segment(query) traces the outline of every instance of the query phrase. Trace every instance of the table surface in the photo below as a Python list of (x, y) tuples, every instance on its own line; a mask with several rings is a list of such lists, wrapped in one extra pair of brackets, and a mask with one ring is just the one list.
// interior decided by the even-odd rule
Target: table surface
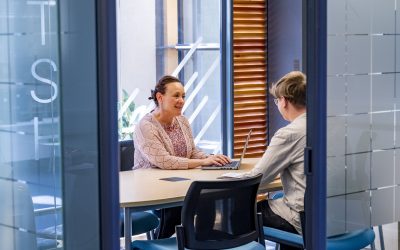
[[(191, 183), (192, 182), (198, 180), (215, 180), (224, 173), (229, 172), (246, 172), (252, 169), (253, 167), (260, 158), (246, 158), (243, 161), (239, 170), (202, 170), (199, 168), (187, 170), (173, 170), (151, 169), (142, 169), (120, 172), (120, 207), (127, 208), (144, 207), (177, 202), (182, 202)], [(263, 185), (260, 190), (272, 191), (281, 189), (281, 181), (278, 179), (270, 183)], [(177, 177), (186, 178), (189, 180), (178, 181), (174, 182), (162, 180), (159, 178), (167, 178), (170, 177)]]

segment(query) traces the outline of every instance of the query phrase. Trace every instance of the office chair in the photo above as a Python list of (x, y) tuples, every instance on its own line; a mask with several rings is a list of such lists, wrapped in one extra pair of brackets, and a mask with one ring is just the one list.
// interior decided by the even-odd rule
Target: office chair
[(41, 249), (53, 249), (57, 248), (58, 244), (57, 240), (49, 238), (42, 238), (36, 227), (34, 210), (32, 198), (28, 188), (27, 184), (10, 180), (0, 179), (1, 200), (0, 205), (0, 222), (3, 226), (0, 227), (0, 240), (2, 249)]
[(265, 250), (265, 245), (261, 229), (261, 214), (256, 214), (256, 197), (261, 175), (246, 179), (242, 179), (214, 181), (194, 181), (187, 192), (182, 209), (182, 225), (176, 226), (176, 238), (146, 241), (142, 240), (132, 241), (132, 249), (162, 250), (171, 249), (236, 249)]
[[(157, 216), (150, 212), (144, 211), (146, 212), (132, 212), (131, 219), (132, 217), (132, 235), (136, 235), (146, 233), (148, 239), (154, 239), (154, 230), (159, 226), (159, 220)], [(133, 140), (119, 141), (120, 155), (120, 171), (124, 171), (131, 170), (134, 164), (134, 145)], [(123, 210), (120, 213), (120, 222), (121, 238), (124, 234), (124, 219)]]
[[(338, 235), (327, 237), (326, 244), (327, 250), (358, 250), (370, 245), (372, 250), (376, 249), (374, 243), (375, 238), (375, 234), (372, 228), (368, 228), (354, 231)], [(303, 231), (303, 236), (293, 233), (288, 232), (274, 228), (268, 227), (263, 227), (264, 236), (266, 240), (272, 241), (277, 243), (276, 249), (279, 249), (279, 244), (283, 244), (288, 245), (299, 248), (305, 249), (305, 243), (303, 237), (305, 233), (304, 227), (305, 229), (305, 215), (304, 211), (300, 213)], [(270, 199), (278, 199), (283, 197), (283, 192), (276, 192)]]

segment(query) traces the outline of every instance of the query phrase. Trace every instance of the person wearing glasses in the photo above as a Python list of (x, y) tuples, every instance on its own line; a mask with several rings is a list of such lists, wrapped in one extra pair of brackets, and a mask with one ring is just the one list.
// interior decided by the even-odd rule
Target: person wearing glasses
[[(135, 148), (133, 169), (148, 168), (156, 168), (172, 170), (183, 169), (192, 169), (200, 166), (215, 165), (221, 166), (231, 162), (231, 159), (222, 154), (208, 155), (196, 147), (194, 141), (191, 128), (188, 120), (182, 114), (182, 110), (185, 103), (185, 92), (181, 82), (178, 78), (167, 75), (161, 78), (156, 85), (149, 98), (154, 101), (156, 108), (148, 114), (144, 116), (135, 128), (134, 140)], [(175, 233), (175, 225), (181, 224), (181, 207), (173, 207), (159, 210), (155, 212), (160, 218), (160, 225), (156, 232), (157, 239), (167, 238)]]
[[(243, 174), (232, 174), (228, 173), (222, 176), (228, 177), (233, 176), (240, 178), (252, 176), (260, 173), (263, 174), (261, 183), (268, 183), (274, 180), (277, 175), (280, 174), (284, 195), (282, 199), (270, 200), (265, 200), (258, 203), (258, 208), (262, 213), (264, 227), (265, 226), (271, 227), (295, 233), (301, 234), (301, 225), (299, 212), (304, 210), (304, 197), (306, 185), (306, 177), (304, 173), (304, 149), (306, 146), (306, 77), (302, 72), (294, 71), (285, 75), (270, 88), (270, 93), (275, 97), (274, 101), (280, 113), (284, 119), (290, 123), (286, 126), (280, 129), (274, 134), (266, 151), (262, 157), (251, 171)], [(297, 249), (290, 246), (282, 245), (280, 249)]]

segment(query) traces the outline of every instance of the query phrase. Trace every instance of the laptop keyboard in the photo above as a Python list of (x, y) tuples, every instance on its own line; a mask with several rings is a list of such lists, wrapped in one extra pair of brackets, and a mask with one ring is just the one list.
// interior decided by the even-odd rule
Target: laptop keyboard
[(237, 161), (233, 161), (233, 162), (226, 164), (222, 166), (214, 165), (207, 166), (201, 167), (204, 169), (213, 169), (215, 170), (234, 169), (238, 166), (239, 162)]

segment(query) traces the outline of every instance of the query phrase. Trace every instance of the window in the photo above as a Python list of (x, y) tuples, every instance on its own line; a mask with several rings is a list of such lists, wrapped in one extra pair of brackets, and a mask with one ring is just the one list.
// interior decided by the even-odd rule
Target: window
[(221, 153), (221, 85), (220, 30), (220, 0), (187, 1), (177, 0), (134, 1), (120, 0), (118, 6), (117, 14), (118, 20), (118, 63), (119, 109), (120, 139), (130, 138), (139, 120), (154, 108), (154, 104), (147, 99), (150, 95), (150, 91), (162, 75), (169, 74), (175, 75), (184, 83), (186, 92), (186, 103), (184, 109), (184, 115), (188, 118), (193, 130), (196, 145), (208, 153)]

